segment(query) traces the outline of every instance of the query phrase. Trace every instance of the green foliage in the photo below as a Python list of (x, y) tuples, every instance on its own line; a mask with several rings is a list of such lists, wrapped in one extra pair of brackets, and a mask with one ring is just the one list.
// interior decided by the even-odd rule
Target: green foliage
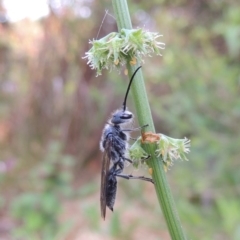
[[(146, 70), (146, 75), (152, 74), (153, 78), (148, 78), (151, 91), (151, 105), (156, 117), (157, 130), (168, 135), (179, 136), (188, 136), (191, 140), (191, 152), (187, 158), (191, 161), (187, 164), (183, 163), (169, 172), (176, 188), (178, 198), (177, 205), (181, 205), (180, 210), (180, 217), (184, 221), (183, 225), (188, 227), (186, 231), (191, 239), (217, 239), (217, 236), (224, 236), (223, 239), (231, 239), (236, 237), (239, 226), (234, 215), (231, 231), (227, 226), (228, 218), (231, 214), (229, 209), (238, 207), (232, 202), (237, 202), (239, 197), (238, 186), (240, 182), (236, 167), (239, 161), (239, 150), (240, 134), (238, 125), (240, 113), (239, 88), (239, 78), (240, 74), (239, 63), (240, 50), (238, 46), (239, 42), (233, 33), (231, 41), (227, 41), (226, 35), (232, 26), (235, 30), (237, 19), (240, 15), (239, 7), (227, 5), (225, 9), (223, 1), (221, 6), (224, 14), (216, 14), (219, 10), (209, 2), (202, 6), (204, 10), (198, 9), (195, 13), (189, 12), (182, 6), (189, 15), (182, 15), (178, 21), (166, 20), (167, 14), (158, 15), (158, 26), (164, 33), (164, 19), (169, 22), (168, 29), (172, 28), (172, 37), (167, 36), (167, 46), (164, 52), (161, 69), (153, 60), (150, 70)], [(205, 19), (200, 17), (204, 14), (208, 20), (205, 27)], [(228, 210), (226, 198), (231, 199)], [(192, 201), (192, 196), (197, 196), (197, 202)], [(199, 233), (205, 228), (204, 237)], [(189, 201), (184, 206), (180, 201)], [(186, 26), (182, 26), (180, 22), (187, 22)], [(210, 18), (212, 12), (215, 12), (214, 18)], [(194, 20), (189, 24), (188, 18)], [(221, 204), (221, 210), (215, 208), (215, 203), (219, 209)], [(221, 219), (217, 211), (221, 211)], [(234, 50), (230, 51), (231, 46)]]
[(53, 239), (56, 234), (56, 230), (58, 226), (57, 217), (59, 213), (60, 209), (60, 203), (56, 196), (51, 193), (47, 192), (42, 194), (32, 193), (25, 193), (21, 195), (15, 199), (12, 205), (12, 212), (13, 216), (21, 222), (21, 226), (16, 229), (13, 234), (17, 237), (20, 237), (24, 239)]
[(214, 32), (223, 36), (225, 40), (228, 51), (231, 58), (236, 59), (239, 57), (240, 48), (240, 44), (239, 40), (240, 36), (240, 26), (239, 28), (240, 20), (240, 15), (239, 17), (240, 7), (238, 6), (234, 7), (230, 6), (228, 6), (224, 13), (223, 19), (217, 23), (214, 27)]
[(100, 226), (99, 228), (99, 219), (98, 221), (99, 215), (99, 211), (95, 204), (94, 206), (91, 206), (85, 209), (85, 212), (86, 220), (88, 220), (89, 224), (89, 226), (91, 229), (96, 231), (99, 230)]
[(121, 231), (121, 226), (120, 217), (118, 213), (117, 213), (113, 215), (111, 219), (110, 228), (110, 232), (111, 236), (116, 237), (120, 236), (122, 234)]
[(221, 224), (224, 231), (233, 237), (232, 239), (236, 240), (240, 238), (240, 218), (239, 214), (240, 204), (238, 200), (235, 199), (219, 198), (216, 203), (218, 212), (222, 221), (222, 224)]
[(11, 212), (15, 219), (20, 222), (20, 226), (14, 230), (14, 235), (24, 239), (54, 239), (59, 230), (60, 224), (58, 218), (61, 211), (61, 197), (68, 196), (73, 193), (69, 190), (69, 185), (72, 179), (72, 175), (69, 171), (73, 165), (73, 159), (69, 156), (61, 154), (61, 145), (57, 142), (52, 142), (50, 145), (42, 162), (31, 171), (28, 177), (28, 181), (30, 181), (34, 189), (22, 193), (15, 198), (11, 205)]

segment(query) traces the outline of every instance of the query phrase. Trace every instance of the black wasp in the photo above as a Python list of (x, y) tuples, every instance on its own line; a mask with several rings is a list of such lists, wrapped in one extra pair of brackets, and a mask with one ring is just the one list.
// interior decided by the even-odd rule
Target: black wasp
[[(106, 206), (113, 211), (113, 208), (115, 201), (117, 189), (117, 177), (121, 177), (127, 179), (140, 179), (154, 183), (152, 179), (141, 176), (135, 176), (122, 174), (124, 167), (125, 160), (131, 163), (133, 162), (125, 156), (128, 148), (129, 133), (132, 131), (141, 129), (142, 128), (128, 129), (122, 128), (133, 121), (133, 114), (127, 110), (126, 105), (127, 97), (134, 77), (137, 72), (141, 67), (140, 65), (136, 70), (132, 76), (127, 89), (122, 108), (114, 112), (109, 120), (105, 126), (103, 131), (100, 143), (100, 148), (103, 153), (103, 157), (101, 177), (101, 188), (100, 199), (101, 211), (101, 215), (105, 220), (106, 212)], [(142, 127), (146, 127), (146, 125)]]

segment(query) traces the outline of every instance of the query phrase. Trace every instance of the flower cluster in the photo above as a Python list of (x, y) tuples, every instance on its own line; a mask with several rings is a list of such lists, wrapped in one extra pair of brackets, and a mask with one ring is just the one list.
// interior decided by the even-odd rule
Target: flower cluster
[(155, 153), (157, 157), (161, 157), (162, 160), (164, 164), (165, 171), (166, 171), (170, 168), (169, 167), (173, 165), (174, 160), (181, 159), (179, 160), (184, 160), (188, 161), (186, 154), (190, 152), (190, 140), (186, 138), (182, 139), (177, 139), (171, 138), (163, 134), (146, 133), (141, 137), (139, 137), (137, 141), (133, 144), (129, 150), (129, 154), (134, 163), (134, 166), (138, 167), (148, 155), (144, 150), (142, 147), (142, 143), (145, 143), (156, 144), (156, 149)]
[(97, 75), (100, 75), (103, 69), (111, 69), (115, 67), (119, 67), (127, 63), (134, 65), (138, 62), (140, 63), (143, 62), (143, 56), (151, 56), (152, 52), (158, 55), (161, 55), (159, 49), (164, 49), (165, 44), (156, 40), (161, 36), (157, 33), (153, 32), (148, 32), (144, 30), (139, 28), (140, 29), (122, 29), (119, 33), (113, 32), (109, 34), (101, 39), (97, 40), (93, 40), (89, 42), (93, 46), (89, 51), (84, 54), (87, 56), (83, 57), (88, 59), (88, 63), (91, 68), (97, 70)]
[(130, 158), (133, 162), (133, 166), (136, 168), (138, 168), (140, 165), (145, 164), (145, 159), (149, 158), (148, 157), (148, 155), (145, 151), (141, 146), (141, 138), (139, 138), (131, 147), (129, 150), (129, 154)]
[(190, 152), (190, 140), (185, 137), (184, 139), (177, 139), (171, 138), (165, 135), (161, 134), (160, 140), (157, 144), (157, 148), (156, 152), (155, 152), (157, 156), (162, 158), (164, 164), (165, 170), (166, 172), (169, 168), (169, 167), (173, 165), (174, 160), (181, 159), (179, 160), (184, 160), (188, 161), (188, 160), (185, 154)]

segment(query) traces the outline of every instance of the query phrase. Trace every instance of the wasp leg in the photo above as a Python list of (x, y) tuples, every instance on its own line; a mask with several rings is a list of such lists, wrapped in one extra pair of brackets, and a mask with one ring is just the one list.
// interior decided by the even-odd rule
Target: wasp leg
[(133, 162), (132, 160), (125, 157), (123, 158), (130, 163), (134, 163)]
[[(140, 159), (145, 161), (148, 160), (151, 156), (151, 155), (146, 156), (148, 157), (143, 157)], [(124, 157), (124, 160), (128, 161), (129, 163), (133, 163), (133, 161), (131, 159)]]
[(151, 178), (147, 178), (143, 176), (136, 176), (130, 175), (120, 174), (116, 174), (117, 177), (120, 177), (128, 180), (133, 179), (137, 179), (146, 181), (151, 182), (154, 184), (154, 182)]
[(145, 157), (140, 158), (142, 159), (140, 160), (144, 160), (144, 161), (148, 160), (151, 156), (152, 155), (149, 155)]
[(141, 129), (149, 126), (150, 125), (147, 124), (143, 125), (143, 126), (132, 129), (122, 129), (122, 131), (128, 132), (141, 130)]
[(136, 141), (137, 139), (138, 138), (134, 138), (130, 137), (130, 140), (132, 140)]

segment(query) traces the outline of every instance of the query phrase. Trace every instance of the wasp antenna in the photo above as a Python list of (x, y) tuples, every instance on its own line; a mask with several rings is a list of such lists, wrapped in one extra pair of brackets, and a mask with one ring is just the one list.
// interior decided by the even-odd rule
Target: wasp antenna
[(126, 93), (123, 104), (123, 111), (127, 110), (126, 109), (126, 103), (129, 91), (133, 80), (135, 75), (137, 72), (142, 66), (141, 66), (137, 68), (133, 74), (130, 80)]

